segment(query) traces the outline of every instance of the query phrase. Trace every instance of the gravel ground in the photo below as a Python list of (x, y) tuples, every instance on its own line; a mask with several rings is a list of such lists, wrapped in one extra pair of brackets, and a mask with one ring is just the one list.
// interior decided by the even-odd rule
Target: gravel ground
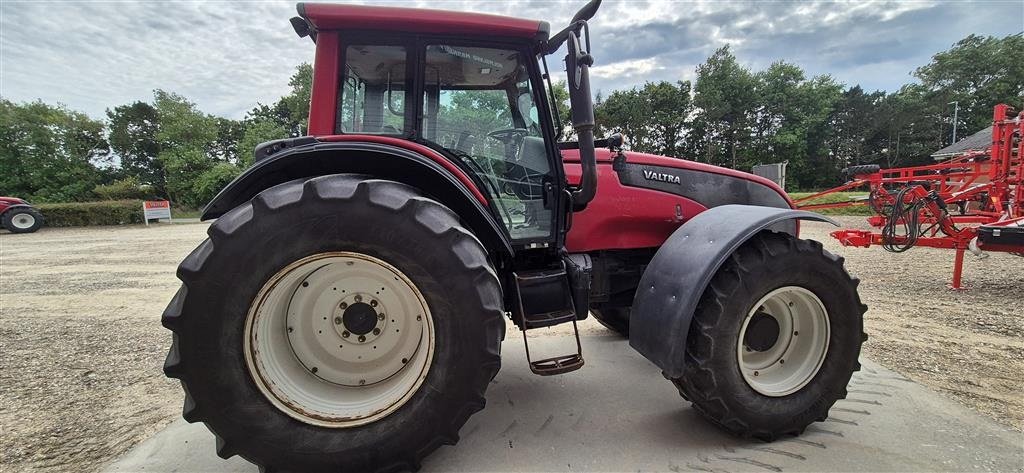
[[(72, 229), (44, 229), (33, 235), (0, 234), (0, 471), (95, 471), (180, 415), (181, 391), (176, 381), (165, 379), (160, 371), (170, 334), (159, 325), (159, 314), (178, 286), (173, 268), (205, 235), (206, 224)], [(964, 279), (975, 287), (969, 292), (951, 293), (944, 288), (953, 261), (951, 252), (917, 248), (904, 255), (890, 255), (879, 249), (839, 249), (827, 235), (829, 228), (820, 224), (805, 225), (805, 236), (823, 241), (827, 247), (846, 256), (849, 269), (862, 280), (861, 294), (870, 309), (865, 320), (870, 338), (865, 355), (1017, 430), (1024, 427), (1024, 309), (1024, 259), (996, 253), (984, 261), (968, 256)], [(584, 333), (605, 331), (590, 318), (579, 325)], [(843, 218), (845, 226), (861, 225), (861, 218)], [(546, 335), (565, 334), (567, 326), (547, 330)], [(522, 336), (510, 328), (511, 344)]]

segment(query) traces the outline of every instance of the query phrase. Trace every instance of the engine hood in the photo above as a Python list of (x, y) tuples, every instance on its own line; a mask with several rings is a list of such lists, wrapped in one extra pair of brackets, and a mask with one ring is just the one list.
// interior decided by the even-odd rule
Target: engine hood
[[(749, 173), (703, 163), (696, 162), (684, 159), (629, 151), (625, 151), (626, 162), (632, 164), (652, 166), (721, 175), (740, 179), (765, 186), (780, 195), (791, 207), (795, 208), (792, 201), (783, 189), (774, 182), (766, 178)], [(578, 150), (574, 149), (561, 150), (564, 163), (578, 164), (580, 162)], [(596, 150), (597, 162), (607, 164), (612, 162), (614, 155), (609, 149), (600, 148)]]

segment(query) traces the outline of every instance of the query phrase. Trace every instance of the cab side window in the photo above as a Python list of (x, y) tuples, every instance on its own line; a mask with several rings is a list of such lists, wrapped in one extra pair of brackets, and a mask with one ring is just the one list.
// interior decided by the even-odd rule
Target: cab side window
[(351, 133), (395, 135), (404, 134), (406, 127), (405, 119), (406, 101), (406, 68), (407, 52), (405, 47), (388, 45), (350, 45), (345, 48), (344, 56), (345, 60), (340, 88), (336, 129), (338, 133)]

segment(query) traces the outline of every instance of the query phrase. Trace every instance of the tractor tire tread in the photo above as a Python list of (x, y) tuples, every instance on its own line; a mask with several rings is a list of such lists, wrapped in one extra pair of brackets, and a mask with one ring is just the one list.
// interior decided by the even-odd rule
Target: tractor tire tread
[[(839, 267), (845, 277), (855, 281), (842, 266), (843, 259), (825, 250), (820, 242), (793, 238), (770, 232), (762, 232), (754, 237), (733, 253), (712, 280), (697, 306), (689, 335), (691, 340), (697, 337), (706, 337), (705, 343), (688, 343), (686, 354), (687, 365), (683, 377), (672, 379), (683, 399), (690, 401), (697, 412), (710, 421), (736, 436), (770, 442), (786, 436), (800, 435), (807, 425), (786, 426), (780, 429), (773, 426), (751, 426), (731, 410), (725, 398), (728, 394), (719, 388), (718, 370), (712, 367), (713, 352), (716, 344), (703, 332), (717, 325), (727, 316), (723, 302), (740, 287), (749, 276), (751, 263), (760, 264), (791, 251), (821, 255)], [(828, 412), (836, 401), (847, 396), (845, 385), (835, 393), (835, 398), (815, 405), (814, 419), (821, 421), (828, 417)], [(858, 309), (861, 316), (868, 309), (857, 296)], [(865, 334), (857, 339), (867, 339)]]
[[(372, 471), (414, 471), (419, 469), (422, 459), (442, 445), (454, 445), (459, 439), (458, 431), (471, 415), (483, 409), (486, 403), (485, 390), (500, 369), (500, 342), (505, 335), (503, 300), (500, 283), (483, 244), (476, 236), (461, 226), (458, 216), (448, 208), (418, 193), (415, 188), (401, 183), (351, 174), (339, 174), (287, 182), (262, 191), (250, 201), (231, 210), (216, 220), (208, 229), (208, 237), (182, 261), (176, 274), (183, 283), (162, 314), (161, 323), (174, 334), (164, 366), (165, 375), (179, 380), (185, 394), (182, 414), (187, 422), (204, 422), (217, 438), (216, 453), (224, 459), (240, 454), (218, 431), (218, 420), (215, 415), (204, 412), (201, 404), (190, 394), (188, 369), (180, 351), (181, 338), (189, 335), (186, 326), (190, 318), (207, 316), (201, 313), (189, 313), (187, 306), (190, 285), (198, 284), (204, 274), (204, 268), (219, 243), (229, 240), (268, 214), (295, 205), (301, 213), (304, 201), (311, 199), (336, 202), (358, 201), (402, 215), (406, 221), (415, 222), (449, 243), (459, 265), (475, 282), (476, 297), (465, 298), (479, 300), (478, 314), (484, 318), (483, 326), (489, 343), (481, 344), (483, 351), (477, 355), (480, 361), (477, 375), (472, 383), (476, 390), (456, 413), (446, 419), (438, 418), (439, 427), (425, 444), (414, 450), (398, 453), (386, 464), (374, 466)], [(257, 463), (261, 472), (285, 471), (280, 465)]]

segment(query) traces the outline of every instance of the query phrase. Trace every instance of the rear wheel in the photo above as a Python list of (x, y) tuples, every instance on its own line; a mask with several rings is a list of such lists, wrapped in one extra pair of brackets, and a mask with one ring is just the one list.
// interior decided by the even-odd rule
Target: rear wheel
[(210, 237), (182, 262), (178, 273), (184, 284), (165, 311), (162, 323), (175, 333), (165, 366), (166, 375), (180, 379), (185, 392), (184, 416), (189, 422), (203, 421), (217, 436), (217, 453), (224, 458), (237, 454), (269, 471), (368, 471), (417, 469), (422, 458), (442, 444), (454, 444), (466, 419), (484, 406), (484, 390), (499, 368), (500, 339), (504, 333), (501, 289), (481, 244), (447, 208), (401, 183), (336, 174), (273, 187), (218, 219), (209, 229)]
[(867, 307), (860, 302), (856, 289), (857, 282), (843, 268), (842, 259), (825, 251), (818, 242), (797, 239), (787, 234), (763, 232), (746, 243), (729, 258), (715, 276), (699, 303), (688, 335), (684, 373), (674, 381), (684, 398), (690, 400), (699, 413), (737, 435), (770, 441), (784, 435), (798, 435), (811, 423), (825, 419), (832, 404), (846, 396), (846, 387), (854, 371), (859, 369), (858, 356), (864, 339), (862, 317)]
[(591, 311), (598, 322), (607, 328), (623, 336), (628, 338), (629, 330), (629, 318), (630, 308), (616, 308), (592, 309)]
[(3, 214), (2, 221), (2, 226), (12, 233), (29, 233), (37, 231), (42, 225), (44, 220), (42, 215), (35, 208), (21, 207), (16, 207)]

